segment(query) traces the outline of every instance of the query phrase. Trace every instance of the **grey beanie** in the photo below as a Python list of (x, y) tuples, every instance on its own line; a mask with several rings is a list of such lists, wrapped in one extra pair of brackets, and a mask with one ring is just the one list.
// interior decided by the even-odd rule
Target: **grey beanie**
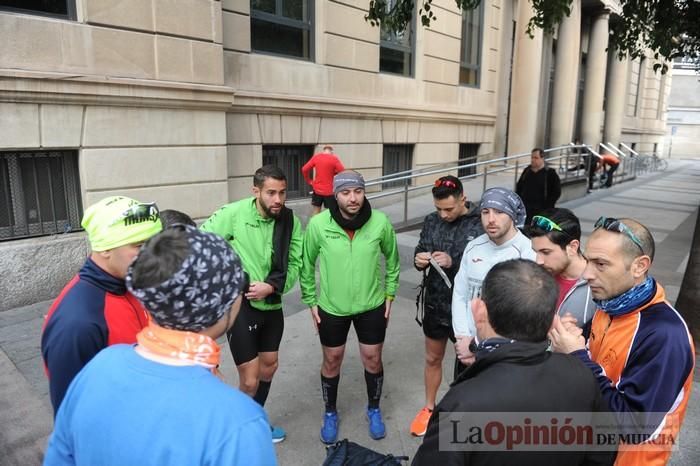
[(526, 211), (524, 203), (516, 193), (508, 189), (499, 187), (495, 187), (489, 189), (483, 193), (480, 204), (480, 209), (488, 208), (492, 208), (503, 212), (510, 216), (517, 227), (523, 227), (526, 217)]
[(333, 179), (333, 188), (334, 194), (346, 189), (359, 188), (365, 189), (365, 181), (361, 174), (355, 171), (350, 170), (346, 170), (335, 175)]

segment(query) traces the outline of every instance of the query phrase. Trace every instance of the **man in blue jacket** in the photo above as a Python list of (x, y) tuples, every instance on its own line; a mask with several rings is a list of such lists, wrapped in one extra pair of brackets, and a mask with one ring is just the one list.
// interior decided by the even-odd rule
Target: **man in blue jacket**
[(127, 290), (124, 281), (128, 266), (137, 254), (142, 243), (162, 230), (158, 207), (153, 203), (144, 203), (121, 196), (113, 196), (101, 200), (87, 209), (83, 217), (82, 224), (87, 233), (92, 252), (78, 273), (65, 287), (52, 305), (45, 319), (41, 339), (41, 349), (49, 384), (50, 396), (55, 416), (70, 383), (78, 372), (103, 348), (118, 343), (136, 343), (136, 334), (148, 323), (148, 317), (141, 305)]
[(276, 461), (270, 428), (263, 409), (248, 396), (223, 382), (217, 375), (221, 351), (215, 340), (224, 335), (234, 322), (239, 311), (245, 282), (241, 261), (222, 237), (187, 226), (174, 226), (146, 242), (125, 279), (129, 290), (147, 309), (151, 318), (147, 327), (137, 335), (138, 345), (115, 345), (100, 352), (74, 379), (59, 410), (45, 458), (45, 465), (159, 466), (196, 465), (259, 466), (275, 465)]

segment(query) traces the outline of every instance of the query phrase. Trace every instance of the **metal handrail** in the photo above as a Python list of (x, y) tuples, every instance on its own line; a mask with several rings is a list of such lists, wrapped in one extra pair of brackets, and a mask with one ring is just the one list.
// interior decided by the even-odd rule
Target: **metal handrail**
[(625, 144), (625, 143), (622, 142), (619, 144), (629, 151), (632, 155), (637, 156), (639, 156), (639, 153), (634, 150)]
[(614, 152), (614, 150), (607, 146), (605, 143), (602, 142), (598, 145), (601, 147), (608, 153), (618, 159), (622, 158)]
[[(486, 190), (488, 175), (500, 173), (510, 170), (514, 170), (513, 190), (517, 183), (520, 172), (520, 159), (531, 156), (531, 152), (527, 152), (508, 156), (498, 157), (483, 161), (460, 164), (461, 160), (470, 160), (470, 158), (460, 159), (456, 162), (452, 161), (395, 173), (368, 180), (365, 184), (366, 187), (381, 185), (388, 182), (403, 182), (403, 187), (372, 193), (368, 193), (367, 198), (371, 200), (403, 194), (403, 224), (408, 223), (408, 203), (409, 193), (432, 188), (434, 183), (428, 183), (415, 186), (411, 186), (410, 182), (417, 177), (435, 175), (471, 167), (475, 173), (460, 177), (461, 181), (483, 177), (483, 190)], [(542, 152), (549, 153), (558, 151), (562, 154), (548, 158), (548, 164), (551, 165), (558, 160), (560, 169), (565, 167), (564, 180), (570, 179), (570, 172), (575, 171), (575, 175), (571, 174), (571, 178), (583, 178), (582, 172), (587, 173), (586, 165), (581, 162), (586, 153), (592, 153), (599, 158), (603, 158), (588, 145), (569, 143), (569, 144), (546, 149)], [(575, 168), (570, 169), (570, 160), (573, 154), (576, 158)], [(504, 163), (503, 167), (489, 169), (488, 167), (496, 163)], [(508, 163), (514, 161), (514, 165)], [(565, 161), (563, 166), (561, 161)]]
[[(367, 180), (365, 187), (380, 186), (386, 183), (403, 182), (403, 186), (384, 189), (380, 192), (366, 193), (369, 200), (395, 196), (403, 195), (403, 224), (408, 224), (408, 203), (409, 193), (429, 189), (435, 186), (433, 182), (419, 185), (411, 185), (411, 180), (423, 176), (438, 175), (463, 169), (473, 169), (474, 173), (459, 177), (463, 181), (483, 177), (483, 191), (487, 188), (488, 175), (502, 173), (510, 170), (514, 171), (513, 188), (514, 190), (521, 172), (520, 166), (529, 165), (529, 161), (523, 164), (520, 159), (531, 156), (529, 152), (509, 156), (495, 157), (478, 162), (459, 163), (466, 160), (472, 160), (471, 157), (398, 172)], [(547, 160), (548, 166), (553, 166), (555, 162), (559, 160), (559, 173), (563, 181), (588, 179), (592, 171), (591, 164), (603, 159), (599, 152), (590, 145), (570, 143), (565, 145), (544, 149), (545, 153), (560, 152), (555, 156), (549, 156)], [(620, 180), (632, 179), (637, 176), (638, 168), (635, 157), (628, 156), (612, 144), (601, 143), (600, 147), (619, 158), (622, 165), (614, 177)], [(626, 145), (621, 144), (633, 153), (639, 155)], [(489, 167), (495, 164), (504, 164), (500, 167)], [(493, 154), (481, 154), (482, 158)]]
[(611, 142), (607, 142), (607, 147), (609, 147), (616, 153), (615, 155), (619, 154), (618, 157), (619, 158), (626, 158), (627, 156), (626, 154), (613, 144)]
[[(442, 168), (431, 170), (435, 165), (419, 169), (407, 170), (371, 179), (364, 183), (367, 187), (385, 183), (390, 181), (392, 182), (401, 181), (414, 178), (418, 176), (424, 176), (451, 171), (462, 168), (482, 166), (496, 162), (506, 162), (510, 160), (515, 160), (527, 156), (531, 156), (530, 152), (501, 157), (485, 161), (466, 164), (448, 168)], [(543, 150), (546, 153), (563, 149), (582, 148), (590, 147), (585, 145), (577, 146), (566, 145)], [(396, 177), (397, 174), (412, 173), (409, 175)], [(556, 160), (564, 156), (550, 158), (549, 160)], [(443, 166), (449, 163), (435, 164), (438, 166)], [(420, 170), (428, 170), (430, 171), (418, 171)]]

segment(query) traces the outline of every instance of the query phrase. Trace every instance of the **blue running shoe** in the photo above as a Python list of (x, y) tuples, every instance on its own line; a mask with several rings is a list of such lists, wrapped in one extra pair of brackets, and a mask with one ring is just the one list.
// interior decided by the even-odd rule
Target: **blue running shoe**
[(279, 443), (285, 440), (286, 436), (286, 433), (284, 429), (278, 426), (272, 426), (271, 424), (270, 429), (271, 427), (272, 442), (275, 443)]
[(337, 440), (338, 432), (338, 428), (339, 418), (337, 412), (327, 412), (324, 414), (323, 423), (320, 432), (320, 438), (323, 443), (328, 444), (334, 444)]
[(372, 439), (377, 440), (381, 439), (385, 437), (386, 433), (385, 425), (382, 418), (381, 410), (378, 408), (371, 408), (367, 407), (367, 417), (369, 424), (369, 434)]

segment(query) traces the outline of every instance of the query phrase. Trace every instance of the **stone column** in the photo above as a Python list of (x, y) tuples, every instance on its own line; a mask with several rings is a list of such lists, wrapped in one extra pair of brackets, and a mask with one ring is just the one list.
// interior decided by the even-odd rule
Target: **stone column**
[(607, 62), (608, 28), (609, 13), (605, 11), (594, 18), (591, 27), (584, 87), (584, 92), (582, 112), (581, 133), (582, 142), (596, 147), (601, 141), (601, 125), (603, 121), (603, 106), (605, 87)]
[(533, 15), (533, 11), (528, 0), (518, 0), (517, 22), (515, 33), (515, 45), (511, 83), (511, 106), (509, 118), (508, 143), (508, 155), (527, 152), (537, 145), (536, 135), (538, 120), (539, 91), (540, 85), (542, 61), (542, 31), (536, 28), (534, 32), (534, 38), (530, 38), (526, 33), (528, 21)]
[(573, 0), (571, 6), (571, 12), (569, 17), (565, 17), (559, 25), (555, 59), (555, 70), (552, 97), (552, 107), (550, 137), (552, 146), (559, 146), (573, 142), (573, 133), (575, 118), (580, 55), (581, 19), (581, 5), (580, 0)]
[(629, 64), (627, 59), (620, 60), (618, 59), (616, 50), (611, 50), (612, 57), (606, 92), (606, 106), (604, 130), (604, 143), (610, 142), (617, 146), (620, 142), (623, 121), (625, 109), (626, 89), (628, 78), (628, 66)]

